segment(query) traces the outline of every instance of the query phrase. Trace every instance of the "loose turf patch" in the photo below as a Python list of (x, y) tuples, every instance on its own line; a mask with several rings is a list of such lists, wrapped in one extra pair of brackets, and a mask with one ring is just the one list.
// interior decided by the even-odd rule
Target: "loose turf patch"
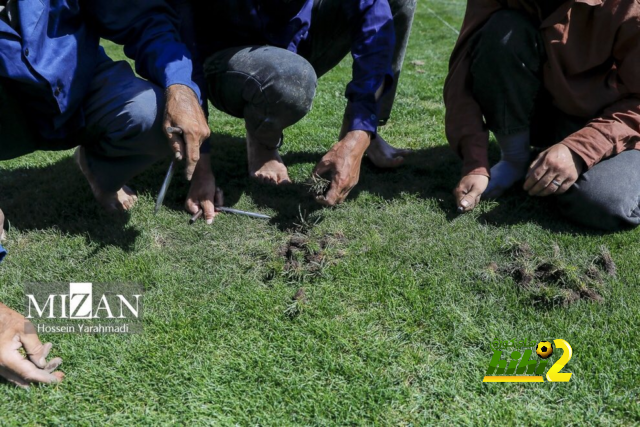
[[(306, 184), (316, 163), (336, 140), (342, 121), (344, 88), (351, 75), (349, 59), (320, 81), (312, 113), (288, 131), (282, 154), (294, 184), (278, 189), (248, 180), (243, 123), (212, 110), (210, 123), (214, 135), (213, 166), (229, 206), (266, 213), (274, 218), (265, 222), (231, 215), (219, 216), (211, 228), (200, 222), (190, 227), (182, 207), (188, 184), (178, 172), (159, 215), (153, 216), (154, 200), (169, 162), (161, 163), (132, 182), (141, 199), (130, 214), (115, 218), (101, 213), (68, 153), (39, 153), (0, 165), (0, 205), (13, 224), (6, 246), (10, 254), (0, 266), (0, 300), (21, 311), (24, 282), (136, 282), (145, 285), (145, 332), (136, 336), (46, 335), (41, 338), (54, 343), (54, 354), (64, 359), (65, 382), (53, 387), (34, 387), (28, 393), (0, 383), (0, 424), (55, 425), (130, 424), (317, 425), (477, 425), (484, 424), (533, 425), (585, 424), (632, 425), (640, 423), (640, 289), (640, 230), (606, 235), (576, 227), (559, 216), (552, 200), (531, 199), (516, 188), (498, 202), (483, 202), (475, 213), (457, 216), (451, 194), (462, 167), (444, 140), (442, 90), (448, 61), (464, 11), (464, 1), (420, 0), (392, 120), (380, 132), (390, 143), (416, 151), (398, 171), (381, 171), (365, 160), (359, 184), (343, 206), (325, 210), (315, 203)], [(482, 384), (495, 340), (552, 340), (560, 337), (570, 343), (574, 354), (565, 371), (574, 373), (570, 383)], [(505, 266), (516, 265), (533, 277), (526, 287)], [(580, 284), (604, 297), (602, 302), (593, 301)], [(534, 296), (543, 286), (552, 290), (545, 301)], [(107, 43), (110, 54), (122, 59), (120, 51)], [(513, 241), (529, 246), (512, 253)], [(558, 297), (564, 290), (577, 299)], [(602, 246), (611, 254), (600, 256)]]
[(501, 277), (511, 277), (522, 290), (530, 295), (534, 303), (550, 306), (558, 304), (566, 307), (582, 299), (603, 303), (604, 299), (600, 294), (604, 290), (605, 282), (600, 266), (604, 267), (604, 272), (615, 277), (615, 264), (607, 248), (601, 248), (601, 253), (588, 266), (579, 266), (571, 265), (561, 254), (560, 248), (556, 245), (553, 246), (553, 255), (549, 258), (536, 256), (527, 243), (512, 243), (507, 251), (513, 261), (500, 268), (494, 261), (489, 266), (489, 270), (494, 273), (501, 273)]

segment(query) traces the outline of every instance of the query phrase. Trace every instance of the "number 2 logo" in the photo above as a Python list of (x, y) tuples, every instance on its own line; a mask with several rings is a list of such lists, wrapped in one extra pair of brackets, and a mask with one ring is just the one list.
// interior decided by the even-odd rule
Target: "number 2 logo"
[(572, 349), (569, 343), (562, 339), (555, 339), (554, 343), (556, 347), (563, 350), (563, 353), (559, 360), (554, 363), (549, 370), (546, 375), (547, 380), (550, 382), (569, 382), (572, 375), (572, 373), (566, 373), (560, 372), (569, 361), (572, 357)]

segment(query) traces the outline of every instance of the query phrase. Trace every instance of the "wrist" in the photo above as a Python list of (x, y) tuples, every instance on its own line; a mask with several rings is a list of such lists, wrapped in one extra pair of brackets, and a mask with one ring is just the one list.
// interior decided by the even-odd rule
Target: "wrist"
[(370, 132), (361, 130), (355, 130), (347, 133), (343, 141), (347, 142), (347, 144), (351, 145), (350, 149), (362, 149), (364, 153), (371, 143), (371, 138), (372, 134)]
[(186, 97), (189, 98), (193, 97), (200, 105), (200, 94), (193, 88), (185, 84), (180, 83), (176, 83), (168, 86), (165, 90), (165, 97), (167, 101), (171, 98), (182, 98)]
[(579, 154), (566, 144), (560, 143), (559, 145), (567, 149), (571, 155), (572, 157), (573, 162), (578, 173), (580, 175), (585, 168), (586, 167), (586, 163), (582, 156)]
[(211, 155), (208, 153), (202, 153), (199, 159), (194, 172), (193, 179), (209, 179), (213, 174), (211, 164)]

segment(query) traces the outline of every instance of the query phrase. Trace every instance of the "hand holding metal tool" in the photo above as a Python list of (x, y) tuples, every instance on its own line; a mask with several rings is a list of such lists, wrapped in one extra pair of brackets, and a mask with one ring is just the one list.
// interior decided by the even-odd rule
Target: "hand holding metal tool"
[[(154, 214), (157, 214), (163, 203), (168, 189), (175, 171), (176, 165), (176, 161), (180, 158), (179, 153), (176, 153), (176, 159), (172, 160), (159, 193), (155, 207)], [(253, 218), (266, 219), (271, 219), (269, 216), (257, 213), (242, 211), (230, 208), (217, 206), (215, 209), (216, 211), (248, 216)], [(178, 127), (167, 127), (165, 131), (169, 134), (183, 135), (183, 130)], [(195, 223), (203, 215), (203, 211), (201, 208), (196, 214), (192, 216), (189, 222), (191, 224)]]
[[(157, 214), (161, 207), (163, 203), (168, 189), (172, 179), (175, 172), (176, 164), (177, 159), (180, 157), (179, 153), (175, 153), (175, 159), (171, 162), (158, 196), (154, 211), (154, 214)], [(174, 134), (183, 135), (183, 130), (178, 127), (167, 127), (166, 130), (168, 134)]]

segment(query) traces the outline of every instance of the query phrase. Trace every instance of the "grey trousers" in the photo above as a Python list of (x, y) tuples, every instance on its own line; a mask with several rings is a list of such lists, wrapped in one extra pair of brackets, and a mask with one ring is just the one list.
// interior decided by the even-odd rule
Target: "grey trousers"
[(149, 82), (136, 77), (128, 63), (124, 61), (115, 62), (105, 56), (97, 67), (82, 107), (84, 114), (86, 127), (62, 140), (47, 140), (35, 133), (29, 119), (29, 115), (19, 103), (19, 96), (0, 90), (0, 128), (3, 132), (0, 142), (0, 161), (14, 158), (40, 150), (47, 151), (63, 150), (82, 145), (86, 150), (88, 166), (102, 190), (110, 192), (119, 190), (126, 182), (146, 169), (156, 161), (170, 154), (170, 148), (162, 129), (164, 105), (164, 95), (162, 90)]
[[(533, 143), (538, 146), (549, 146), (560, 142), (566, 137), (584, 127), (590, 119), (570, 116), (557, 109), (553, 104), (551, 96), (543, 89), (541, 69), (546, 59), (539, 29), (521, 13), (511, 10), (502, 10), (494, 14), (474, 37), (471, 50), (472, 63), (471, 70), (474, 97), (482, 108), (487, 125), (492, 131), (506, 134), (524, 129), (530, 129)], [(557, 197), (557, 203), (562, 213), (574, 221), (590, 227), (612, 231), (640, 225), (640, 151), (632, 150), (602, 161), (583, 174), (567, 193)]]
[[(280, 48), (268, 46), (248, 46), (226, 49), (212, 55), (205, 60), (205, 73), (208, 83), (210, 99), (216, 108), (235, 117), (244, 118), (248, 132), (272, 148), (279, 146), (283, 130), (301, 120), (311, 109), (318, 78), (337, 66), (351, 50), (351, 25), (341, 11), (341, 0), (315, 0), (310, 31), (310, 43), (301, 45), (298, 54)], [(394, 85), (382, 96), (380, 111), (380, 125), (385, 124), (390, 116), (396, 94), (398, 78), (402, 69), (417, 0), (390, 0), (396, 34), (396, 45), (393, 58)]]

